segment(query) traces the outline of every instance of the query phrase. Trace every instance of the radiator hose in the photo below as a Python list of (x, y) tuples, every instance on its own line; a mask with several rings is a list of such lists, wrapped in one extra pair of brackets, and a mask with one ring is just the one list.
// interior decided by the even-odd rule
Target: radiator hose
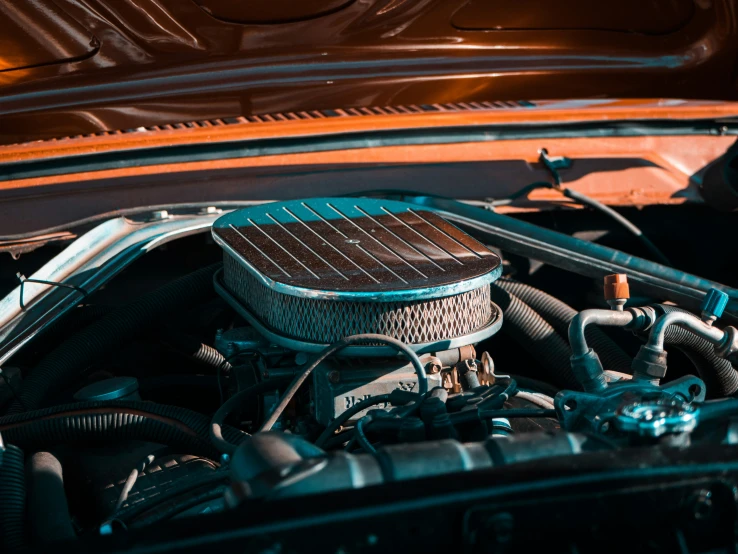
[(504, 314), (503, 330), (547, 369), (553, 372), (553, 378), (558, 385), (578, 391), (581, 387), (575, 378), (570, 365), (571, 350), (568, 344), (544, 318), (518, 297), (493, 283), (491, 287), (491, 296), (493, 301), (499, 305)]
[[(571, 321), (578, 312), (571, 306), (535, 287), (509, 279), (501, 279), (495, 282), (496, 285), (521, 299), (553, 326), (556, 331), (564, 337), (568, 336), (568, 328)], [(599, 328), (595, 326), (588, 326), (585, 335), (588, 343), (598, 355), (606, 369), (630, 374), (632, 359), (611, 339)]]
[(77, 537), (71, 522), (64, 486), (62, 467), (57, 458), (49, 452), (37, 452), (30, 457), (26, 467), (28, 479), (28, 514), (30, 533), (37, 545), (47, 546), (57, 542), (73, 540)]
[[(209, 438), (209, 417), (183, 408), (147, 402), (125, 401), (99, 401), (63, 405), (0, 418), (0, 431), (6, 440), (26, 450), (38, 450), (47, 449), (55, 445), (75, 443), (95, 443), (128, 440), (147, 441), (177, 448), (184, 452), (201, 455), (217, 460), (221, 454), (211, 445)], [(224, 438), (234, 444), (239, 444), (247, 434), (224, 424), (222, 431)]]
[(23, 451), (13, 444), (4, 445), (0, 437), (0, 552), (10, 554), (24, 550), (26, 546), (25, 516), (26, 486)]
[(17, 398), (11, 405), (7, 413), (13, 414), (42, 407), (51, 393), (72, 383), (86, 370), (89, 365), (104, 356), (109, 354), (164, 317), (169, 317), (184, 306), (188, 306), (206, 299), (213, 294), (212, 277), (222, 264), (214, 264), (175, 280), (129, 304), (113, 311), (98, 321), (75, 334), (46, 356), (39, 363), (22, 382)]

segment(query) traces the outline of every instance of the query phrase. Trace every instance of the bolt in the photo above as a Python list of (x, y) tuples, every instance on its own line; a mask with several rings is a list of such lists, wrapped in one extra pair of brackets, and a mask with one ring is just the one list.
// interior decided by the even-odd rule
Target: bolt
[(330, 383), (336, 384), (340, 382), (340, 372), (336, 370), (333, 370), (328, 373), (328, 379)]
[(224, 331), (222, 328), (218, 328), (220, 329), (217, 329), (215, 334), (215, 338), (218, 339), (222, 338)]
[(226, 453), (223, 453), (221, 456), (221, 465), (226, 465), (229, 463), (230, 459), (230, 455)]
[(295, 363), (300, 366), (305, 364), (308, 360), (308, 356), (305, 352), (300, 352), (296, 354), (295, 359)]
[(154, 211), (151, 215), (151, 220), (154, 221), (161, 221), (169, 219), (171, 217), (167, 210), (157, 210), (159, 211)]
[(202, 215), (211, 215), (218, 214), (222, 213), (222, 209), (220, 209), (214, 206), (208, 206), (206, 207), (201, 209), (199, 213)]

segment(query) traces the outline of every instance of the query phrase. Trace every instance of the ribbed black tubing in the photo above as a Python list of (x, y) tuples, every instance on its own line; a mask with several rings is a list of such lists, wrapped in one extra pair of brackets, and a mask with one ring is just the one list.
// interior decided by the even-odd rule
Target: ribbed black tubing
[[(10, 554), (23, 551), (26, 546), (25, 515), (26, 495), (26, 487), (23, 451), (13, 444), (7, 444), (1, 455), (0, 464), (0, 552)], [(4, 441), (7, 438), (3, 435)]]
[(573, 375), (570, 365), (571, 350), (568, 344), (544, 318), (519, 298), (495, 284), (491, 284), (491, 299), (500, 306), (504, 314), (504, 319), (502, 330), (527, 351), (545, 368), (553, 372), (553, 380), (559, 385), (577, 390), (581, 388)]
[[(571, 306), (535, 287), (509, 279), (499, 279), (495, 284), (521, 299), (553, 326), (556, 331), (564, 337), (568, 336), (568, 328), (571, 321), (578, 312)], [(595, 326), (588, 326), (585, 333), (588, 344), (598, 355), (605, 369), (626, 373), (631, 373), (631, 367), (632, 359), (611, 339), (599, 328)]]
[(203, 301), (213, 294), (212, 277), (222, 264), (214, 264), (191, 273), (147, 294), (130, 304), (115, 310), (98, 321), (75, 334), (46, 356), (24, 379), (18, 392), (19, 399), (12, 403), (8, 413), (13, 414), (42, 407), (52, 391), (58, 390), (79, 378), (90, 364), (112, 352), (158, 321), (187, 306)]
[[(0, 431), (4, 439), (27, 450), (41, 450), (60, 444), (113, 442), (125, 440), (139, 440), (157, 443), (181, 449), (181, 451), (217, 459), (221, 455), (211, 444), (209, 438), (209, 417), (183, 408), (147, 402), (123, 401), (108, 401), (104, 402), (87, 402), (65, 405), (7, 416), (0, 418)], [(238, 444), (247, 435), (232, 427), (224, 425), (222, 429), (224, 438), (234, 444)]]

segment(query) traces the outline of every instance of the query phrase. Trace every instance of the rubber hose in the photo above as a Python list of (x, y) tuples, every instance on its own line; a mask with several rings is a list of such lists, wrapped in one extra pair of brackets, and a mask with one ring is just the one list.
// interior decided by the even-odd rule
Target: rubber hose
[[(684, 328), (674, 325), (666, 328), (664, 343), (666, 347), (673, 346), (683, 351), (688, 358), (694, 363), (700, 377), (705, 383), (709, 398), (719, 398), (735, 394), (738, 390), (738, 373), (731, 362), (716, 355), (712, 344)], [(677, 311), (686, 311), (676, 307), (665, 305), (658, 305), (659, 309), (666, 313)]]
[(19, 399), (11, 404), (9, 413), (18, 413), (25, 410), (34, 410), (41, 407), (51, 392), (70, 384), (82, 374), (91, 363), (111, 353), (162, 318), (169, 317), (184, 306), (200, 302), (213, 294), (212, 277), (222, 264), (214, 264), (177, 279), (129, 304), (114, 311), (71, 337), (46, 356), (23, 381), (18, 392)]
[(211, 368), (214, 372), (226, 370), (230, 370), (231, 366), (223, 355), (214, 348), (201, 342), (193, 337), (188, 336), (175, 330), (170, 330), (166, 332), (165, 343), (180, 351), (188, 356), (194, 361)]
[[(535, 287), (509, 279), (502, 279), (495, 282), (496, 285), (521, 299), (553, 326), (555, 330), (563, 336), (567, 336), (570, 322), (578, 312), (571, 306)], [(589, 345), (598, 355), (605, 369), (626, 373), (631, 373), (632, 358), (628, 355), (597, 326), (588, 326), (585, 332), (585, 336)]]
[(23, 451), (14, 445), (10, 444), (5, 446), (5, 450), (0, 450), (0, 552), (9, 554), (22, 551), (26, 548), (25, 515), (26, 487)]
[[(126, 440), (136, 440), (152, 442), (181, 449), (181, 451), (218, 459), (220, 454), (212, 446), (209, 439), (209, 417), (183, 408), (147, 402), (125, 401), (106, 401), (102, 402), (87, 402), (65, 405), (7, 416), (0, 418), (0, 430), (7, 441), (29, 450), (46, 449), (59, 444), (121, 441)], [(223, 435), (231, 444), (238, 444), (247, 435), (232, 427), (223, 425)]]
[(49, 452), (37, 452), (30, 457), (26, 465), (28, 488), (28, 516), (31, 535), (37, 545), (49, 545), (62, 541), (69, 541), (77, 538), (71, 522), (64, 486), (62, 467), (57, 458)]
[(256, 395), (269, 391), (277, 389), (289, 383), (292, 379), (288, 377), (262, 381), (252, 386), (237, 393), (220, 406), (211, 419), (209, 426), (209, 435), (211, 443), (218, 451), (224, 454), (233, 455), (237, 447), (233, 442), (226, 439), (223, 435), (223, 423), (228, 416), (236, 409), (243, 406), (246, 400), (251, 398)]
[(545, 319), (519, 298), (493, 283), (490, 288), (492, 300), (499, 305), (505, 315), (502, 330), (506, 333), (537, 360), (545, 368), (553, 372), (553, 378), (558, 384), (571, 389), (579, 390), (581, 387), (575, 378), (570, 366), (571, 351), (568, 344)]

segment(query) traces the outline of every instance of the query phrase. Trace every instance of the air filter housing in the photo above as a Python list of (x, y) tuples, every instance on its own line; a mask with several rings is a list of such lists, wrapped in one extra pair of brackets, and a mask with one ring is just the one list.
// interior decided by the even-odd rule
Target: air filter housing
[[(501, 274), (500, 257), (434, 213), (399, 201), (345, 198), (320, 198), (265, 204), (232, 212), (218, 219), (213, 226), (213, 237), (225, 250), (224, 269), (215, 281), (218, 292), (271, 342), (298, 351), (315, 352), (345, 336), (363, 333), (382, 333), (401, 340), (420, 352), (441, 350), (475, 343), (493, 334), (502, 323), (501, 311), (490, 299), (489, 284)], [(386, 347), (357, 347), (366, 355), (385, 355)]]

